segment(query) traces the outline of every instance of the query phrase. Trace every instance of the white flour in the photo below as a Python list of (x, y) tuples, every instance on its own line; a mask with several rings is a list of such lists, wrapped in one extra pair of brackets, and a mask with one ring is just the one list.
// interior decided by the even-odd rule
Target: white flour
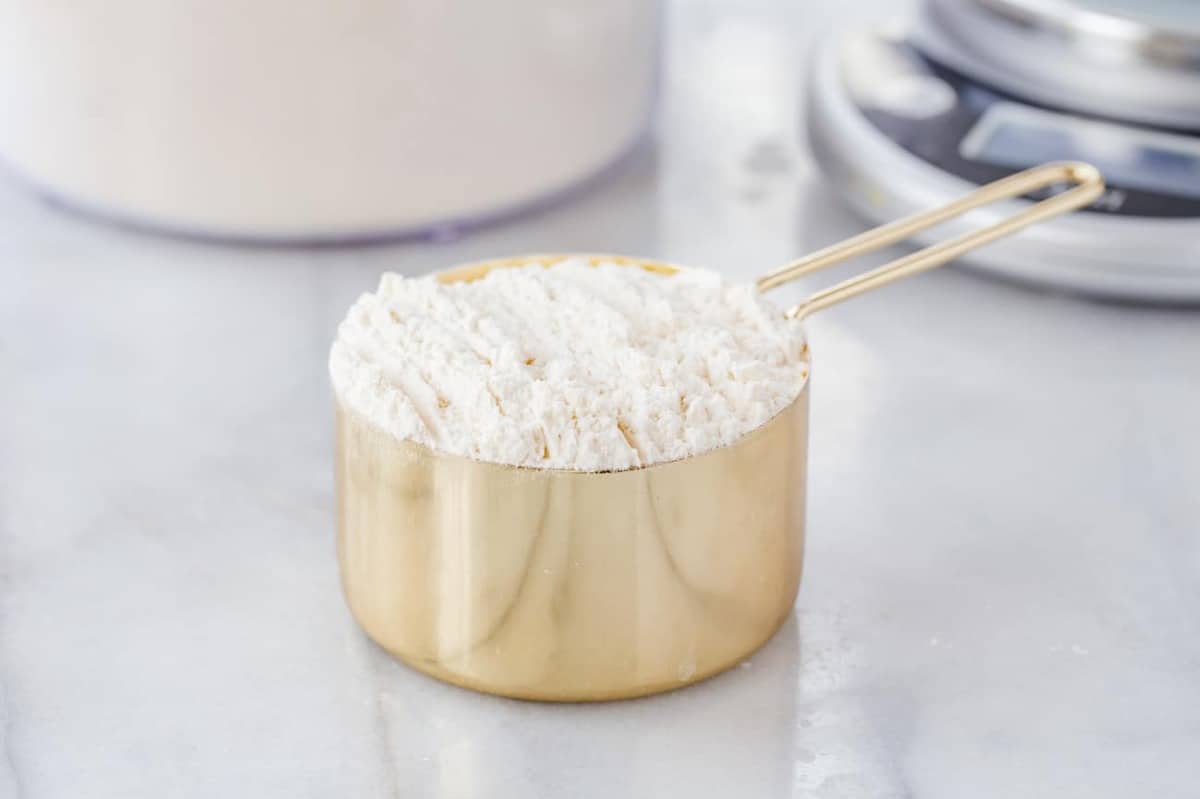
[(548, 269), (540, 266), (495, 269), (476, 282), (444, 285), (429, 277), (410, 279), (385, 273), (375, 294), (363, 294), (341, 325), (329, 359), (333, 385), (344, 406), (397, 437), (478, 460), (543, 468), (609, 470), (643, 466), (703, 452), (732, 442), (770, 419), (797, 397), (809, 373), (803, 327), (760, 298), (750, 285), (726, 285), (716, 273), (692, 269), (669, 277), (633, 267), (568, 260)]

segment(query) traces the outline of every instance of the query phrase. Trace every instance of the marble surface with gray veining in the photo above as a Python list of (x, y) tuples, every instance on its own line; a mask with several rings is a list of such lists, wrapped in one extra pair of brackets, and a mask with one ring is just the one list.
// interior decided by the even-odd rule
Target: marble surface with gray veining
[(741, 279), (860, 228), (823, 189), (798, 128), (806, 44), (833, 23), (897, 7), (876, 3), (681, 2), (668, 4), (663, 96), (655, 137), (608, 180), (556, 209), (452, 241), (350, 249), (238, 249), (129, 233), (50, 209), (10, 182), (0, 183), (0, 798), (139, 797), (946, 797), (1196, 797), (1200, 770), (1200, 312), (1100, 304), (942, 269), (820, 315), (811, 322), (814, 367), (808, 561), (795, 616), (766, 648), (728, 675), (655, 699), (590, 706), (550, 706), (491, 698), (440, 684), (392, 662), (354, 627), (338, 592), (331, 524), (331, 407), (324, 362), (334, 326), (348, 304), (386, 269), (417, 273), (484, 256), (546, 250), (616, 250), (716, 268)]

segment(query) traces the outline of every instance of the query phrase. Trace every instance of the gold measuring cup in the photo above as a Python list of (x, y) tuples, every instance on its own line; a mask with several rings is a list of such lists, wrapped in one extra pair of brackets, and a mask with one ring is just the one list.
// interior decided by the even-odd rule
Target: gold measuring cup
[[(672, 462), (609, 473), (527, 468), (474, 461), (394, 438), (338, 404), (336, 453), (338, 552), (345, 597), (357, 621), (378, 644), (413, 667), (448, 682), (490, 693), (540, 700), (579, 701), (633, 697), (673, 689), (714, 675), (741, 661), (771, 637), (793, 608), (801, 574), (804, 533), (809, 389), (806, 381), (795, 400), (774, 418), (731, 445)], [(793, 262), (757, 281), (762, 292), (843, 260), (902, 240), (979, 206), (1067, 181), (1077, 185), (990, 227), (929, 247), (813, 295), (787, 313), (802, 317), (907, 275), (933, 268), (983, 244), (1094, 201), (1103, 191), (1102, 175), (1088, 164), (1066, 163), (1038, 167), (992, 183), (947, 206), (881, 227)], [(567, 256), (529, 256), (469, 265), (438, 274), (444, 283), (476, 279), (492, 269), (536, 263), (550, 266)], [(681, 268), (641, 259), (600, 256), (593, 259), (672, 274)]]

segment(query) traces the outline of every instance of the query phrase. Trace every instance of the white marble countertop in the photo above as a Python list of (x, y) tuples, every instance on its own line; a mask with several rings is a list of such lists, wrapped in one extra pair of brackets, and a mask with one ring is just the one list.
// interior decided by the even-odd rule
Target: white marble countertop
[(394, 663), (357, 630), (339, 597), (331, 524), (331, 408), (324, 361), (336, 320), (384, 268), (415, 273), (489, 255), (552, 250), (615, 250), (719, 268), (744, 278), (859, 227), (822, 189), (797, 128), (805, 42), (850, 6), (827, 4), (672, 4), (657, 147), (644, 147), (617, 176), (561, 208), (454, 241), (353, 249), (237, 249), (127, 233), (52, 210), (9, 183), (0, 184), (0, 798), (41, 799), (87, 797), (946, 797), (1194, 797), (1200, 787), (1200, 313), (1096, 304), (942, 269), (818, 316), (810, 325), (816, 361), (813, 393), (808, 564), (795, 615), (769, 646), (733, 672), (670, 696), (593, 706), (552, 706), (497, 699), (443, 685)]

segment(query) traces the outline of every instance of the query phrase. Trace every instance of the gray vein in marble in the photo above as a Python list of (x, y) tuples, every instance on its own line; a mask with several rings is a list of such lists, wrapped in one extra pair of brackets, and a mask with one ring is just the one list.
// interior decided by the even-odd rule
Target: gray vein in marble
[[(17, 768), (12, 739), (15, 726), (8, 700), (8, 692), (5, 686), (4, 667), (0, 656), (0, 756), (0, 796), (9, 796), (15, 799), (20, 799), (25, 795), (20, 786), (20, 776)], [(3, 618), (0, 614), (0, 640), (3, 640)]]

